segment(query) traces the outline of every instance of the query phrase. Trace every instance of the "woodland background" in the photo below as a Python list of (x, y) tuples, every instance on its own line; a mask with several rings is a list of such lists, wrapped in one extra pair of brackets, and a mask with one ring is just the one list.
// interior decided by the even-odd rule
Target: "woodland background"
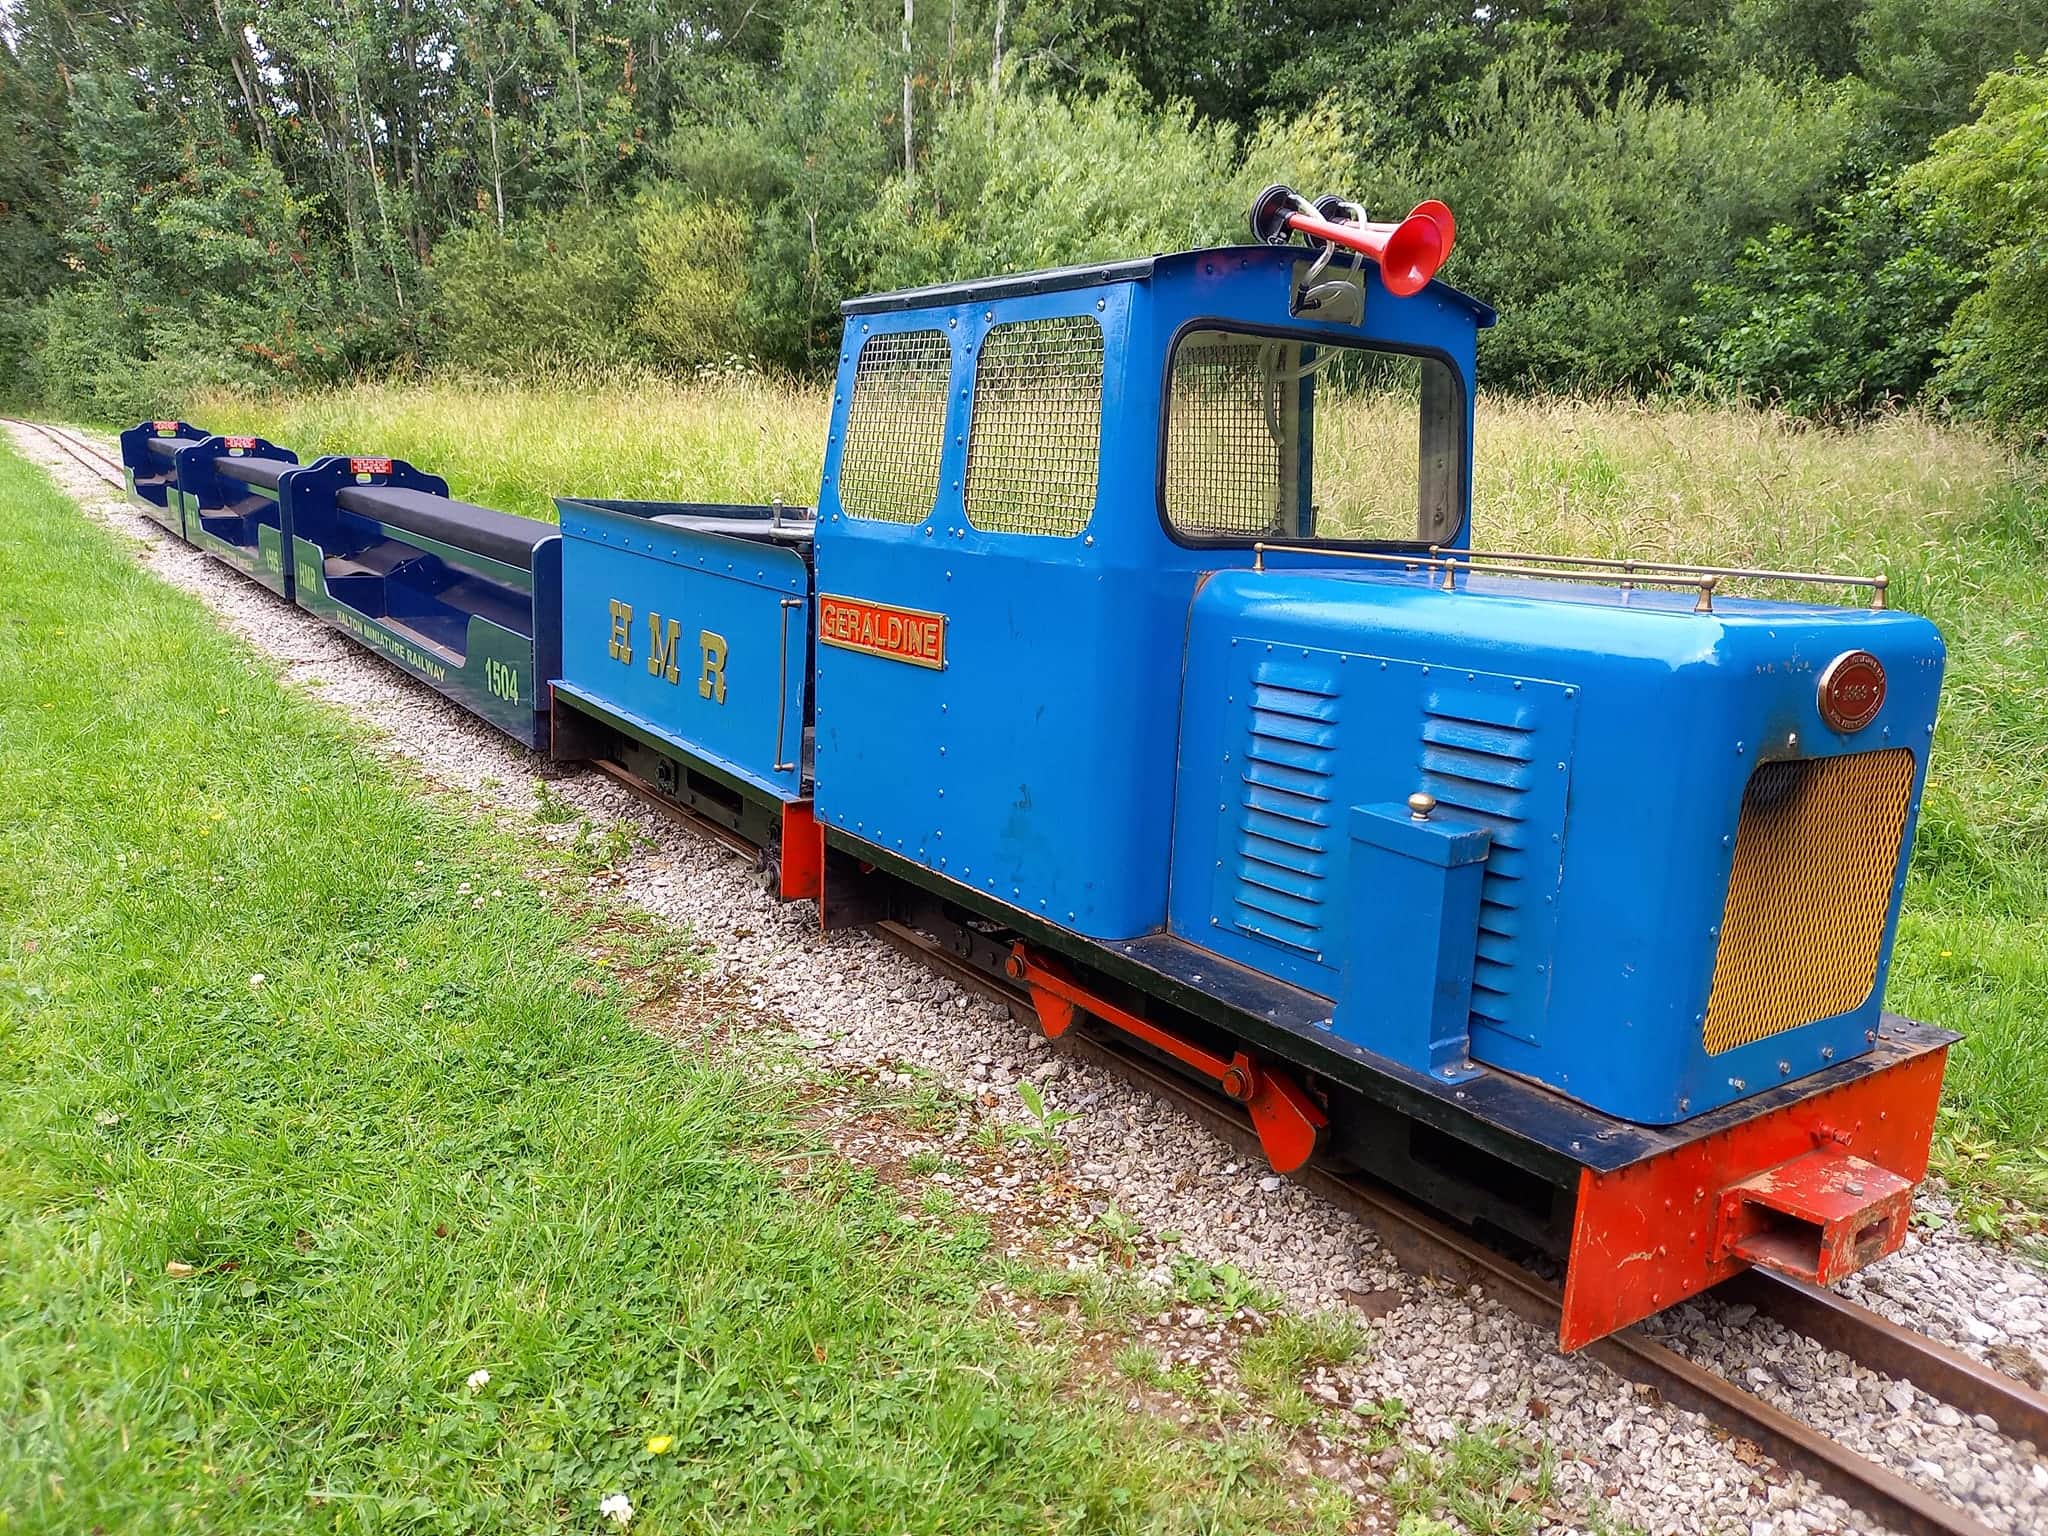
[(136, 419), (207, 388), (288, 392), (365, 376), (649, 370), (816, 374), (837, 355), (837, 302), (867, 290), (1242, 238), (1245, 206), (1267, 181), (1349, 192), (1388, 216), (1431, 194), (1458, 211), (1462, 241), (1444, 275), (1504, 311), (1481, 356), (1488, 382), (1505, 389), (1740, 395), (1830, 420), (1913, 401), (2036, 444), (2048, 433), (2048, 0), (1514, 0), (1481, 6), (1344, 0), (496, 0), (138, 0), (123, 6), (0, 0), (0, 396), (91, 419)]

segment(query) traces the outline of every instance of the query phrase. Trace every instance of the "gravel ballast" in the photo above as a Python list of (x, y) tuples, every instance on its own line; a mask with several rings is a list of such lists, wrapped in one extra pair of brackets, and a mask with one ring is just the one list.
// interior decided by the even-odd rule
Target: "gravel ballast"
[[(1342, 1310), (1362, 1320), (1371, 1340), (1353, 1361), (1316, 1371), (1308, 1391), (1337, 1417), (1398, 1397), (1408, 1408), (1410, 1441), (1445, 1443), (1462, 1428), (1505, 1423), (1556, 1450), (1557, 1507), (1595, 1511), (1648, 1532), (1778, 1535), (1871, 1531), (1869, 1521), (1691, 1415), (1648, 1398), (1595, 1363), (1558, 1354), (1552, 1339), (1487, 1299), (1406, 1273), (1356, 1221), (1242, 1155), (1148, 1092), (1050, 1049), (1037, 1032), (864, 932), (819, 936), (813, 907), (772, 901), (740, 858), (658, 815), (603, 776), (557, 770), (237, 573), (170, 538), (89, 471), (40, 436), (11, 426), (14, 442), (163, 579), (197, 596), (284, 674), (374, 729), (384, 750), (496, 811), (530, 817), (538, 777), (581, 819), (630, 827), (640, 843), (606, 878), (623, 899), (691, 928), (714, 949), (706, 982), (763, 1026), (786, 1027), (823, 1065), (925, 1075), (1020, 1122), (1028, 1118), (1014, 1085), (1031, 1078), (1052, 1107), (1075, 1116), (1056, 1133), (1069, 1149), (1063, 1210), (1050, 1213), (1037, 1180), (941, 1175), (967, 1204), (1008, 1214), (1079, 1264), (1100, 1259), (1094, 1244), (1073, 1242), (1113, 1206), (1119, 1230), (1136, 1230), (1139, 1271), (1166, 1285), (1175, 1253), (1237, 1268), (1300, 1311)], [(1703, 1299), (1671, 1310), (1650, 1326), (1663, 1341), (2013, 1536), (2048, 1531), (2048, 1466), (2036, 1449), (1742, 1309)], [(1960, 1236), (1954, 1226), (1913, 1234), (1904, 1250), (1844, 1287), (1857, 1300), (2008, 1370), (2048, 1369), (2048, 1278), (2020, 1258)], [(1183, 1352), (1230, 1348), (1226, 1329), (1167, 1314), (1150, 1324)]]

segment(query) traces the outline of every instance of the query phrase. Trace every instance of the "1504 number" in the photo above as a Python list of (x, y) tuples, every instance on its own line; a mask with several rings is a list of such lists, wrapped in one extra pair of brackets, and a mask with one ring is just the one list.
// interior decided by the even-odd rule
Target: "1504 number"
[(516, 704), (520, 702), (519, 670), (512, 665), (492, 657), (486, 660), (484, 672), (487, 689), (494, 697)]

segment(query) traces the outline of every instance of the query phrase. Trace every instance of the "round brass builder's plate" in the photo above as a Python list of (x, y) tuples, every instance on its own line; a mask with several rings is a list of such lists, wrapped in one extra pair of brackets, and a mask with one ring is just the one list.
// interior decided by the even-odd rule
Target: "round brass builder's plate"
[(1818, 687), (1818, 707), (1823, 720), (1836, 731), (1850, 735), (1869, 725), (1882, 707), (1887, 691), (1886, 675), (1880, 660), (1867, 651), (1855, 650), (1838, 655), (1822, 672)]

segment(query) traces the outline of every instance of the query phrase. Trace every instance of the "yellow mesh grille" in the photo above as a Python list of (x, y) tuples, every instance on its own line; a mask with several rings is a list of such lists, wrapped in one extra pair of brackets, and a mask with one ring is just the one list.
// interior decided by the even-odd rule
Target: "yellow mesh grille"
[(1854, 1009), (1870, 995), (1903, 834), (1914, 764), (1911, 750), (1896, 748), (1829, 758), (1763, 764), (1754, 772), (1745, 791), (1704, 1033), (1705, 1050), (1718, 1053)]

